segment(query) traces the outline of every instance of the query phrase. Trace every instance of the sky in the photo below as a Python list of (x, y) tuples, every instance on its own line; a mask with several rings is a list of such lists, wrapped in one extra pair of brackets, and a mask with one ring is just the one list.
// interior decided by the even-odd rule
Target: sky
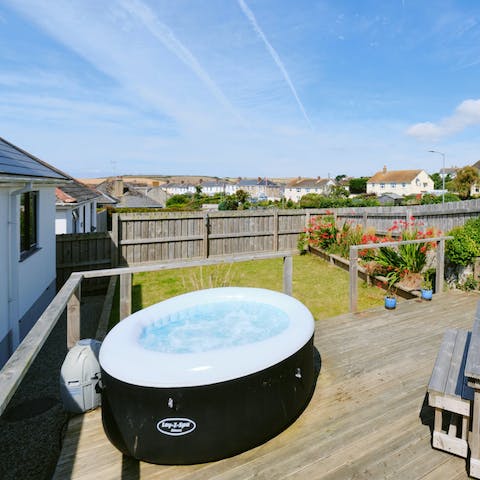
[(465, 0), (191, 0), (0, 0), (0, 136), (73, 176), (81, 178), (123, 174), (176, 175), (209, 175), (222, 177), (369, 176), (382, 169), (425, 169), (428, 173), (438, 172), (444, 157), (429, 150), (445, 153), (446, 167), (471, 165), (480, 159), (480, 2)]

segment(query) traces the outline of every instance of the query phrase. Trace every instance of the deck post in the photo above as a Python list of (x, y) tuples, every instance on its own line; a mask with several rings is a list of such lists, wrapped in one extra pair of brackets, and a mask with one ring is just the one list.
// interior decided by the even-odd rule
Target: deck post
[(132, 273), (125, 273), (120, 275), (120, 313), (119, 311), (120, 320), (122, 320), (131, 314), (131, 301), (132, 279)]
[(356, 313), (357, 311), (358, 289), (357, 287), (358, 265), (358, 250), (354, 247), (350, 247), (350, 251), (349, 258), (350, 262), (349, 266), (350, 284), (350, 313)]
[(291, 255), (283, 257), (283, 292), (286, 294), (291, 296), (293, 292), (292, 288), (293, 268), (293, 257)]
[(79, 282), (73, 293), (69, 299), (67, 305), (67, 348), (69, 349), (73, 347), (77, 342), (80, 338), (80, 333), (81, 311), (80, 304), (81, 306), (81, 282)]
[(445, 254), (445, 239), (440, 239), (437, 244), (437, 264), (436, 275), (435, 288), (436, 294), (440, 294), (443, 292), (444, 276)]

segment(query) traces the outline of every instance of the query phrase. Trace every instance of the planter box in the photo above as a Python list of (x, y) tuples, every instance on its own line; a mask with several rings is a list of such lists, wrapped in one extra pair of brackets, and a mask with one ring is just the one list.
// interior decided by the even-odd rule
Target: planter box
[[(346, 259), (338, 255), (328, 253), (315, 247), (309, 247), (309, 252), (349, 272), (349, 260)], [(358, 265), (358, 278), (359, 278), (370, 283), (376, 282), (376, 284), (380, 283), (380, 286), (386, 291), (388, 282), (384, 276), (373, 276), (368, 274), (362, 266)], [(420, 297), (420, 290), (415, 290), (407, 289), (401, 286), (396, 286), (396, 292), (397, 296), (407, 299), (411, 299)]]

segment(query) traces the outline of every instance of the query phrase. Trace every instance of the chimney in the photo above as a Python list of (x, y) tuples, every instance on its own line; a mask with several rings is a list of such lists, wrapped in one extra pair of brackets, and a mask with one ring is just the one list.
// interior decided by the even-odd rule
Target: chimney
[(124, 187), (123, 178), (119, 177), (118, 177), (114, 179), (113, 186), (113, 196), (117, 197), (118, 198), (122, 197), (124, 192)]
[(383, 168), (383, 173), (386, 173), (387, 172), (387, 168), (385, 164)]

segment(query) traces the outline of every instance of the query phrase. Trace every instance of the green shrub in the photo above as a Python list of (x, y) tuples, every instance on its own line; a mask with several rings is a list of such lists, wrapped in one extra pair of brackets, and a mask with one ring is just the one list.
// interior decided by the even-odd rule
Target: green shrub
[(449, 235), (454, 237), (448, 242), (446, 248), (446, 253), (450, 261), (455, 264), (465, 266), (471, 264), (474, 258), (480, 255), (480, 219), (474, 219), (467, 221), (463, 227), (456, 227), (449, 232)]
[(469, 275), (466, 279), (464, 283), (460, 285), (458, 285), (460, 289), (464, 290), (465, 291), (472, 291), (477, 289), (478, 287), (478, 282), (475, 280), (473, 275)]

